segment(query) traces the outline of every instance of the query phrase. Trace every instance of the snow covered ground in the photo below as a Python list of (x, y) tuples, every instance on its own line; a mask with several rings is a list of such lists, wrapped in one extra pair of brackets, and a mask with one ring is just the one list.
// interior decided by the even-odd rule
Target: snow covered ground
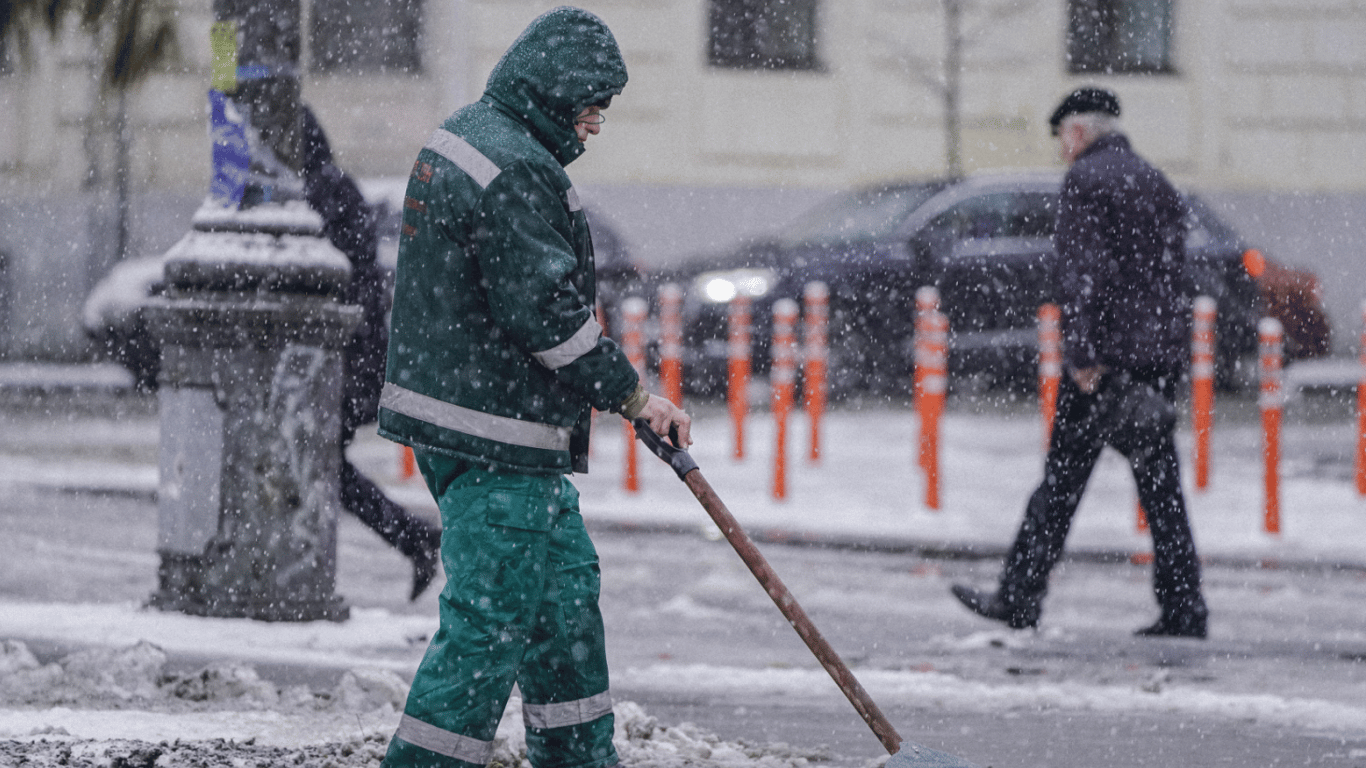
[[(1069, 543), (1072, 552), (1095, 556), (1058, 574), (1042, 632), (1013, 634), (971, 616), (944, 598), (949, 580), (989, 580), (1038, 475), (1042, 453), (1039, 421), (1030, 404), (957, 401), (943, 423), (943, 509), (924, 507), (924, 480), (914, 461), (916, 423), (909, 410), (886, 406), (835, 411), (824, 422), (822, 459), (806, 458), (806, 420), (794, 418), (786, 501), (771, 498), (773, 425), (763, 412), (748, 420), (745, 459), (734, 460), (731, 426), (716, 406), (699, 407), (694, 455), (711, 484), (756, 538), (865, 546), (876, 554), (765, 546), (781, 573), (839, 648), (855, 647), (851, 662), (874, 698), (898, 711), (904, 701), (990, 720), (1050, 711), (1098, 719), (1128, 716), (1220, 723), (1331, 737), (1339, 748), (1311, 756), (1332, 765), (1366, 765), (1366, 507), (1352, 485), (1353, 424), (1349, 407), (1332, 398), (1296, 401), (1288, 412), (1281, 485), (1282, 534), (1262, 532), (1262, 470), (1256, 413), (1246, 401), (1220, 402), (1211, 487), (1197, 494), (1185, 478), (1198, 547), (1207, 562), (1232, 569), (1210, 573), (1214, 628), (1208, 645), (1173, 640), (1158, 654), (1126, 633), (1152, 617), (1140, 569), (1115, 564), (1149, 551), (1147, 537), (1135, 529), (1135, 494), (1123, 460), (1108, 453), (1092, 481)], [(155, 581), (156, 420), (152, 412), (134, 410), (121, 418), (27, 412), (0, 417), (0, 765), (372, 765), (394, 729), (406, 684), (435, 625), (434, 596), (407, 604), (403, 564), (350, 518), (343, 518), (338, 588), (353, 604), (345, 623), (275, 624), (163, 614), (140, 608)], [(622, 490), (625, 441), (617, 417), (605, 416), (596, 439), (592, 474), (576, 478), (589, 524), (613, 534), (600, 541), (605, 571), (609, 627), (629, 625), (632, 640), (614, 656), (614, 688), (667, 700), (802, 702), (843, 714), (848, 705), (785, 628), (733, 555), (718, 551), (702, 510), (667, 468), (641, 450), (641, 491)], [(839, 757), (816, 748), (719, 736), (681, 721), (665, 723), (618, 697), (618, 742), (629, 765), (800, 766)], [(354, 445), (352, 457), (403, 501), (429, 513), (434, 509), (420, 483), (398, 477), (398, 448), (375, 437)], [(520, 746), (520, 714), (514, 705), (500, 730), (500, 760), (513, 764)], [(634, 527), (702, 533), (663, 544), (624, 532)], [(695, 628), (663, 653), (654, 652), (680, 631), (669, 620)], [(984, 560), (905, 558), (936, 551)], [(1302, 628), (1286, 623), (1299, 610), (1307, 617)], [(719, 662), (715, 644), (732, 645)]]

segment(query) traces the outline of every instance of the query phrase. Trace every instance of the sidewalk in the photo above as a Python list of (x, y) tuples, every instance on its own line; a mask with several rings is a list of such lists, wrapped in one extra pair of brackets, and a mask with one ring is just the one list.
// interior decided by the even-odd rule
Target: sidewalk
[[(809, 460), (809, 421), (798, 413), (789, 426), (788, 498), (780, 502), (772, 497), (774, 423), (768, 413), (756, 410), (746, 422), (745, 458), (735, 459), (733, 429), (723, 407), (715, 403), (689, 404), (696, 414), (694, 457), (720, 496), (755, 539), (898, 550), (962, 557), (998, 557), (1012, 539), (1026, 498), (1038, 481), (1043, 452), (1040, 420), (1031, 402), (1003, 402), (999, 399), (951, 399), (941, 430), (942, 510), (925, 507), (925, 480), (914, 459), (918, 421), (909, 408), (888, 406), (835, 409), (824, 418), (821, 461)], [(1255, 403), (1248, 396), (1217, 398), (1210, 487), (1200, 492), (1193, 488), (1189, 423), (1183, 421), (1178, 434), (1187, 498), (1199, 550), (1206, 561), (1303, 567), (1366, 567), (1366, 500), (1356, 494), (1352, 476), (1355, 433), (1354, 397), (1338, 394), (1305, 394), (1291, 400), (1284, 419), (1280, 487), (1282, 532), (1276, 536), (1263, 531), (1264, 489), (1260, 426)], [(25, 484), (154, 497), (157, 483), (155, 399), (136, 395), (121, 370), (105, 367), (0, 365), (0, 402), (10, 406), (40, 396), (52, 401), (37, 412), (55, 415), (71, 410), (55, 403), (115, 403), (114, 420), (123, 426), (84, 444), (76, 460), (34, 461), (31, 448), (0, 443), (0, 485)], [(618, 416), (598, 417), (590, 474), (574, 477), (589, 525), (647, 529), (693, 529), (710, 527), (704, 511), (665, 465), (642, 448), (638, 451), (641, 491), (630, 494), (623, 489), (626, 439)], [(1087, 490), (1067, 544), (1070, 557), (1123, 559), (1150, 553), (1150, 539), (1136, 528), (1136, 498), (1126, 462), (1115, 452), (1105, 451)], [(400, 478), (400, 448), (364, 429), (349, 455), (399, 501), (435, 517), (436, 509), (419, 478)], [(41, 444), (44, 430), (39, 417), (26, 441)], [(139, 452), (120, 445), (119, 433), (142, 445)]]
[[(941, 510), (925, 507), (925, 479), (915, 462), (918, 422), (910, 410), (834, 411), (824, 422), (821, 461), (807, 459), (808, 421), (798, 416), (789, 427), (788, 497), (784, 502), (772, 499), (774, 425), (767, 414), (754, 414), (746, 425), (746, 457), (740, 462), (732, 457), (732, 428), (720, 411), (699, 411), (692, 454), (728, 507), (756, 538), (913, 550), (926, 554), (1000, 557), (1013, 538), (1027, 497), (1040, 480), (1043, 452), (1041, 421), (1030, 406), (977, 411), (951, 402), (941, 430)], [(1254, 565), (1366, 567), (1366, 500), (1356, 494), (1352, 479), (1355, 420), (1339, 418), (1340, 404), (1311, 403), (1289, 409), (1285, 420), (1280, 478), (1281, 534), (1264, 532), (1264, 481), (1260, 424), (1253, 406), (1229, 402), (1217, 422), (1213, 439), (1211, 482), (1203, 492), (1193, 489), (1190, 428), (1183, 424), (1178, 439), (1186, 495), (1199, 550), (1206, 561)], [(609, 416), (595, 442), (594, 473), (574, 480), (583, 495), (585, 514), (592, 521), (617, 525), (698, 526), (707, 521), (702, 510), (664, 464), (641, 450), (641, 491), (632, 495), (622, 489), (625, 444)], [(1152, 551), (1149, 536), (1136, 528), (1137, 499), (1127, 461), (1107, 449), (1091, 479), (1068, 541), (1069, 556), (1108, 559), (1142, 556)]]

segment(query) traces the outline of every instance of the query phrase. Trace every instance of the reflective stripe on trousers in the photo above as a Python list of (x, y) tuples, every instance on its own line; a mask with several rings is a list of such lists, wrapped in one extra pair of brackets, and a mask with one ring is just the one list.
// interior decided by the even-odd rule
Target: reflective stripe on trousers
[(598, 609), (599, 575), (597, 556), (578, 511), (577, 492), (565, 477), (486, 472), (437, 454), (418, 452), (417, 463), (441, 509), (443, 526), (442, 561), (448, 579), (440, 597), (440, 625), (416, 674), (401, 723), (384, 762), (386, 767), (444, 765), (463, 767), (485, 765), (514, 682), (523, 694), (528, 756), (536, 768), (606, 768), (618, 760), (611, 743), (613, 727), (601, 614)]
[[(493, 757), (494, 745), (493, 741), (483, 741), (447, 731), (404, 713), (395, 736), (413, 745), (462, 762), (484, 765)], [(528, 728), (547, 729), (587, 724), (612, 713), (612, 701), (609, 691), (585, 699), (551, 704), (536, 704), (524, 703), (522, 708), (524, 721)]]

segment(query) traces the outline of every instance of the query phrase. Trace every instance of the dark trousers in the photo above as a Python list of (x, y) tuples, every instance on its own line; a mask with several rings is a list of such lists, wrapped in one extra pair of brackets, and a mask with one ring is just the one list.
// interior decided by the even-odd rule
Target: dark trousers
[(413, 559), (426, 552), (434, 552), (439, 542), (440, 527), (411, 513), (387, 497), (379, 487), (361, 473), (343, 456), (340, 477), (340, 495), (343, 508), (355, 516), (406, 557)]
[(1095, 393), (1083, 394), (1068, 375), (1063, 375), (1042, 482), (1028, 500), (1025, 516), (1003, 569), (1000, 595), (1006, 604), (1022, 611), (1036, 613), (1047, 590), (1049, 573), (1060, 557), (1076, 508), (1103, 447), (1108, 444), (1124, 454), (1132, 467), (1140, 501), (1149, 523), (1154, 549), (1153, 584), (1164, 618), (1207, 613), (1201, 593), (1200, 570), (1180, 483), (1179, 464), (1173, 436), (1176, 418), (1174, 405), (1175, 377), (1133, 372), (1113, 372), (1105, 375)]

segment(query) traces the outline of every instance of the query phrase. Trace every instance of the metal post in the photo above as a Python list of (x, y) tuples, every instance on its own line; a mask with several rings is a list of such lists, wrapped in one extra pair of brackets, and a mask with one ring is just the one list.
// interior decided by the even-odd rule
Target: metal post
[[(175, 246), (166, 267), (168, 296), (147, 309), (149, 327), (162, 341), (162, 366), (158, 393), (161, 423), (159, 509), (159, 589), (151, 598), (156, 607), (202, 615), (278, 620), (345, 619), (347, 611), (335, 589), (336, 516), (339, 506), (341, 349), (359, 317), (359, 309), (337, 302), (350, 271), (345, 259), (317, 235), (217, 232), (196, 228)], [(297, 275), (311, 285), (291, 284), (282, 271), (299, 264), (233, 262), (234, 248), (252, 242), (264, 248), (297, 248), (301, 261), (319, 259)]]
[(946, 315), (934, 309), (925, 315), (917, 332), (918, 340), (916, 348), (916, 379), (919, 383), (920, 435), (920, 463), (925, 472), (926, 482), (925, 504), (930, 509), (937, 510), (941, 508), (940, 492), (939, 427), (945, 404), (948, 383), (947, 362), (947, 350), (949, 323)]
[(1283, 330), (1280, 322), (1273, 318), (1263, 318), (1258, 324), (1260, 351), (1261, 385), (1259, 403), (1262, 417), (1264, 440), (1265, 503), (1264, 530), (1270, 534), (1279, 534), (1281, 529), (1279, 486), (1280, 429), (1284, 399), (1283, 388)]
[[(916, 290), (915, 299), (916, 309), (914, 347), (914, 357), (917, 364), (923, 353), (921, 348), (925, 341), (923, 329), (931, 313), (938, 311), (940, 299), (938, 290), (932, 286), (923, 286)], [(922, 411), (921, 393), (924, 388), (922, 380), (924, 373), (921, 366), (916, 364), (914, 370), (913, 387), (913, 406), (919, 415)]]
[[(644, 340), (644, 327), (648, 313), (648, 305), (641, 297), (630, 297), (622, 303), (623, 328), (622, 337), (622, 347), (624, 352), (636, 371), (643, 385), (646, 376)], [(637, 445), (632, 424), (628, 421), (623, 421), (625, 432), (625, 473), (623, 483), (624, 490), (633, 493), (638, 492), (640, 487)]]
[(809, 461), (818, 462), (821, 454), (821, 424), (827, 400), (828, 333), (829, 317), (829, 290), (824, 282), (811, 282), (804, 289), (805, 312), (804, 329), (804, 363), (803, 388), (804, 406), (810, 422), (810, 442)]
[(677, 284), (669, 283), (659, 289), (660, 353), (659, 372), (661, 389), (665, 397), (681, 407), (683, 403), (682, 378), (682, 356), (683, 348), (682, 309), (683, 291)]
[(1038, 313), (1039, 355), (1039, 400), (1042, 424), (1043, 446), (1046, 452), (1051, 439), (1051, 432), (1056, 412), (1056, 406), (1062, 371), (1062, 355), (1061, 316), (1060, 308), (1055, 304), (1047, 303), (1040, 306)]
[(787, 498), (787, 426), (794, 403), (796, 364), (796, 336), (795, 329), (799, 312), (798, 304), (793, 299), (780, 299), (773, 304), (773, 336), (771, 350), (770, 384), (771, 388), (771, 408), (775, 423), (775, 441), (773, 487), (773, 497), (779, 501)]
[(748, 387), (751, 370), (751, 301), (748, 296), (739, 295), (730, 300), (728, 307), (728, 354), (727, 399), (734, 432), (734, 457), (741, 460), (744, 456), (744, 425), (748, 410)]
[[(335, 592), (337, 512), (339, 508), (341, 350), (360, 318), (360, 308), (341, 303), (350, 279), (350, 262), (323, 237), (322, 218), (303, 201), (299, 176), (298, 3), (215, 0), (214, 85), (247, 120), (244, 128), (255, 151), (230, 176), (240, 183), (227, 198), (215, 194), (193, 217), (192, 228), (167, 254), (164, 278), (167, 293), (146, 310), (149, 329), (162, 343), (160, 386), (159, 587), (149, 600), (154, 607), (200, 615), (295, 621), (347, 618), (348, 608)], [(215, 157), (225, 138), (215, 135)]]
[(1366, 495), (1366, 302), (1362, 304), (1362, 321), (1361, 346), (1359, 352), (1359, 369), (1357, 389), (1357, 406), (1358, 414), (1357, 427), (1355, 479), (1358, 495)]
[(1217, 303), (1211, 296), (1200, 296), (1194, 300), (1191, 379), (1192, 417), (1195, 444), (1194, 451), (1195, 485), (1199, 491), (1208, 487), (1210, 467), (1210, 448), (1213, 418), (1215, 362), (1215, 326)]

